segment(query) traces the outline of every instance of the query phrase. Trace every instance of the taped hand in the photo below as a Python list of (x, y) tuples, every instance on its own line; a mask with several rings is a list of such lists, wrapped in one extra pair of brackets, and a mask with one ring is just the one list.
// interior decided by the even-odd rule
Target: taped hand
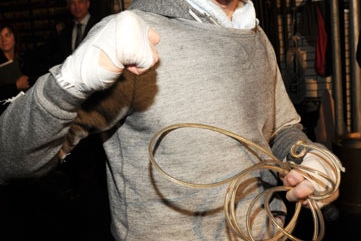
[(138, 75), (143, 73), (154, 65), (158, 60), (158, 55), (155, 47), (160, 40), (159, 35), (152, 29), (147, 26), (143, 20), (134, 13), (130, 11), (123, 11), (121, 13), (107, 17), (97, 24), (93, 28), (72, 55), (67, 58), (62, 65), (60, 75), (56, 77), (60, 85), (65, 89), (73, 87), (82, 95), (105, 89), (112, 85), (117, 79), (125, 67), (126, 69)]
[[(335, 183), (336, 181), (336, 177), (334, 169), (327, 161), (325, 161), (327, 157), (317, 150), (313, 150), (305, 155), (301, 164), (304, 167), (312, 169), (314, 171), (308, 171), (304, 169), (299, 170), (293, 169), (285, 176), (280, 178), (285, 186), (293, 187), (286, 195), (287, 200), (295, 202), (301, 200), (306, 200), (309, 196), (324, 192), (330, 188), (330, 182), (326, 178), (322, 177), (322, 173), (329, 178)], [(326, 205), (332, 202), (338, 198), (339, 193), (338, 188), (333, 194), (326, 198), (317, 201), (319, 208), (321, 208)], [(305, 206), (308, 202), (304, 202)]]

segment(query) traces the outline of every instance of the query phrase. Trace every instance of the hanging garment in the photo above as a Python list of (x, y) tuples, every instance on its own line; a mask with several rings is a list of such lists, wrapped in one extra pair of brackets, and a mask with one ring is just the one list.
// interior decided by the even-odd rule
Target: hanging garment
[(304, 5), (301, 13), (299, 29), (301, 34), (305, 37), (309, 45), (314, 46), (316, 46), (317, 26), (317, 20), (316, 16), (317, 16), (316, 10), (314, 2), (310, 1), (306, 1)]
[(299, 104), (303, 102), (305, 98), (306, 92), (305, 72), (307, 64), (304, 58), (305, 52), (300, 50), (297, 44), (298, 37), (294, 36), (292, 39), (293, 46), (289, 47), (286, 57), (286, 66), (283, 77), (286, 89), (288, 93), (290, 98), (294, 104)]
[(315, 69), (317, 74), (323, 77), (326, 77), (331, 75), (331, 73), (329, 63), (331, 63), (330, 56), (332, 56), (332, 51), (330, 48), (330, 44), (329, 44), (325, 21), (321, 10), (319, 5), (316, 6), (317, 18), (317, 23), (318, 29), (317, 33), (316, 46)]
[(321, 11), (319, 6), (317, 4), (316, 8), (317, 18), (317, 23), (318, 27), (316, 43), (315, 64), (315, 70), (318, 75), (322, 76), (326, 76), (326, 56), (327, 52), (328, 38), (327, 33), (325, 27), (325, 23), (322, 12)]

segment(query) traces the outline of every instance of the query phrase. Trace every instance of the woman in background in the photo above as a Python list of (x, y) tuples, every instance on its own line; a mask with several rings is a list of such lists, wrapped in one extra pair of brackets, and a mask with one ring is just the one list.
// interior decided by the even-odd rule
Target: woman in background
[(2, 24), (0, 27), (0, 52), (1, 58), (4, 63), (0, 63), (0, 65), (5, 65), (6, 62), (12, 61), (17, 64), (20, 70), (20, 73), (13, 72), (9, 73), (13, 75), (16, 80), (12, 83), (4, 83), (5, 73), (2, 71), (0, 71), (0, 99), (1, 103), (0, 108), (0, 114), (7, 106), (7, 100), (12, 98), (16, 96), (21, 92), (27, 90), (30, 86), (29, 76), (22, 73), (23, 65), (21, 58), (19, 49), (19, 45), (17, 35), (15, 29), (11, 25), (7, 24)]

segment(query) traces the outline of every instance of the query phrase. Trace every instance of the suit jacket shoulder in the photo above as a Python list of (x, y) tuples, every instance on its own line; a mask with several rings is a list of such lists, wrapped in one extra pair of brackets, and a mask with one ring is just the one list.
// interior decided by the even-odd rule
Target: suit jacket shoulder
[(93, 26), (97, 24), (97, 23), (101, 20), (93, 16), (92, 15), (89, 19), (89, 20), (84, 31), (84, 37), (85, 37)]

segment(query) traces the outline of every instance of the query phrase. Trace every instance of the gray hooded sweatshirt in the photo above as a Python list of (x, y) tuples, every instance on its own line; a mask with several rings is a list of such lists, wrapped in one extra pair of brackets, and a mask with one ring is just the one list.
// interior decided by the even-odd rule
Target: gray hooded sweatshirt
[[(301, 139), (310, 142), (302, 131), (299, 117), (286, 93), (271, 44), (260, 27), (249, 30), (236, 29), (219, 26), (209, 17), (200, 13), (184, 0), (134, 0), (131, 9), (160, 34), (162, 40), (157, 46), (160, 62), (144, 75), (136, 76), (129, 74), (120, 80), (126, 83), (120, 96), (124, 95), (124, 105), (113, 114), (112, 128), (104, 132), (104, 146), (109, 160), (107, 164), (107, 178), (112, 219), (111, 227), (115, 240), (140, 241), (242, 240), (227, 225), (223, 204), (228, 184), (207, 188), (190, 188), (175, 183), (166, 178), (150, 164), (148, 146), (154, 134), (167, 126), (179, 123), (196, 123), (210, 125), (227, 130), (255, 143), (282, 160), (295, 142)], [(15, 100), (0, 117), (0, 184), (9, 183), (13, 180), (41, 176), (60, 164), (54, 157), (59, 150), (80, 106), (84, 101), (59, 86), (54, 73), (56, 68), (38, 79), (35, 85), (23, 96)], [(155, 160), (170, 175), (185, 182), (202, 184), (218, 182), (233, 176), (249, 167), (270, 157), (225, 135), (207, 129), (191, 128), (180, 128), (166, 133), (156, 147)], [(273, 231), (263, 205), (254, 204), (255, 214), (246, 216), (249, 204), (258, 193), (278, 183), (277, 173), (266, 170), (257, 170), (244, 177), (239, 187), (236, 200), (236, 214), (239, 226), (245, 232), (247, 218), (251, 219), (252, 233), (256, 239), (264, 238)], [(271, 209), (279, 214), (285, 211), (284, 206), (278, 198), (272, 198)], [(193, 17), (196, 13), (198, 21)]]

